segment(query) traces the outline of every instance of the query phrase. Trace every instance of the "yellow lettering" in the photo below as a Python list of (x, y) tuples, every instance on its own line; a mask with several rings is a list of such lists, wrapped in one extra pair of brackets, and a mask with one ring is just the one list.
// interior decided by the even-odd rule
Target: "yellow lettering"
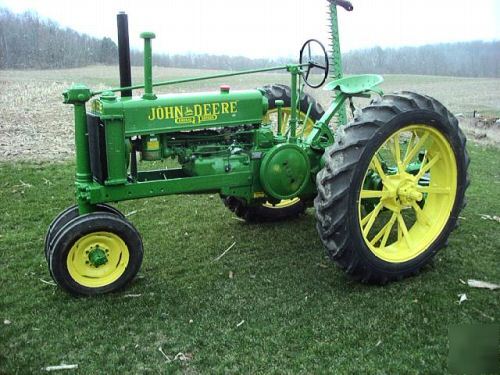
[(203, 115), (211, 114), (210, 113), (210, 106), (211, 108), (210, 104), (204, 104), (203, 106), (204, 112), (203, 110)]
[(152, 121), (156, 119), (155, 109), (153, 108), (151, 108), (151, 112), (148, 117), (149, 120)]
[(159, 118), (159, 120), (163, 119), (165, 115), (164, 110), (162, 107), (158, 107), (157, 109), (156, 107), (156, 116), (158, 120)]
[(169, 107), (165, 107), (165, 117), (166, 119), (170, 119), (174, 118), (174, 108), (171, 106), (167, 106)]
[[(148, 115), (148, 120), (152, 121), (156, 120), (171, 119), (179, 120), (183, 119), (191, 121), (195, 121), (194, 118), (201, 122), (206, 121), (212, 121), (217, 119), (218, 115), (223, 114), (230, 114), (238, 112), (238, 101), (231, 101), (227, 102), (219, 102), (199, 104), (194, 104), (191, 108), (191, 106), (186, 107), (182, 106), (170, 106), (150, 108), (150, 112)], [(91, 103), (92, 109), (99, 110), (100, 103), (96, 101)]]
[(219, 115), (220, 113), (219, 109), (220, 103), (212, 103), (212, 114), (215, 115)]

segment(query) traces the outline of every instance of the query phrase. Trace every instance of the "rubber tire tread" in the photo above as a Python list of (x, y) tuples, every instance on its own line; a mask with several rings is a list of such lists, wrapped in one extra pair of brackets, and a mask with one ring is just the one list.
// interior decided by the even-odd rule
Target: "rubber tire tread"
[[(69, 207), (68, 207), (57, 215), (50, 224), (45, 237), (44, 246), (44, 252), (47, 262), (50, 244), (53, 239), (59, 230), (70, 221), (78, 216), (79, 216), (78, 205), (74, 205)], [(123, 218), (124, 216), (120, 211), (113, 207), (109, 205), (105, 204), (96, 204), (96, 211), (103, 212), (107, 212), (112, 213), (118, 216)]]

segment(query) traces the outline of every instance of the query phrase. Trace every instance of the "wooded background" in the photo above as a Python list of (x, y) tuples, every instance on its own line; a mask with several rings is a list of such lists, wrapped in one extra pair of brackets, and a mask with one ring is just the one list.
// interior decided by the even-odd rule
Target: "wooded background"
[[(0, 69), (50, 69), (79, 67), (88, 65), (117, 63), (117, 46), (113, 40), (107, 37), (101, 39), (82, 34), (68, 28), (62, 28), (56, 23), (50, 20), (42, 19), (35, 13), (29, 12), (21, 14), (15, 14), (6, 9), (0, 9)], [(416, 47), (388, 48), (377, 47), (349, 52), (343, 55), (344, 71), (348, 74), (364, 73), (409, 74), (478, 77), (500, 77), (500, 41), (485, 42), (481, 41), (439, 44)], [(154, 54), (154, 65), (167, 67), (236, 70), (257, 68), (288, 63), (291, 59), (252, 59), (241, 56), (233, 56), (202, 54), (192, 54), (183, 55)], [(131, 65), (139, 66), (143, 64), (142, 51), (131, 50)]]

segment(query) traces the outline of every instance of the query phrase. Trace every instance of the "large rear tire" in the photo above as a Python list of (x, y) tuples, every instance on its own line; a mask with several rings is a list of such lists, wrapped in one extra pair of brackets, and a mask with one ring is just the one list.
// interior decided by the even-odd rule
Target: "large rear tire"
[[(223, 198), (224, 204), (239, 217), (249, 222), (260, 222), (284, 220), (296, 217), (301, 214), (307, 209), (307, 203), (298, 198), (283, 200), (275, 204), (268, 202), (255, 206), (248, 206), (243, 200), (230, 196)], [(282, 126), (281, 133), (286, 134), (288, 127), (288, 122), (291, 112), (291, 91), (290, 87), (280, 84), (262, 86), (262, 88), (269, 103), (269, 108), (263, 120), (264, 124), (270, 122), (276, 135), (278, 128), (276, 100), (281, 100), (285, 103), (282, 108)], [(299, 123), (297, 127), (297, 137), (306, 137), (311, 132), (316, 121), (320, 119), (324, 112), (320, 104), (309, 94), (303, 93), (299, 102), (298, 111)], [(306, 115), (310, 106), (311, 108), (307, 120)]]
[(318, 233), (329, 255), (339, 266), (356, 279), (366, 282), (382, 284), (418, 273), (447, 242), (448, 237), (456, 225), (459, 214), (465, 203), (465, 191), (469, 183), (467, 171), (469, 159), (465, 145), (466, 139), (459, 127), (456, 118), (438, 101), (429, 97), (409, 92), (385, 96), (379, 101), (363, 109), (362, 113), (350, 124), (337, 133), (335, 143), (325, 153), (325, 167), (317, 176), (318, 195), (315, 200)]

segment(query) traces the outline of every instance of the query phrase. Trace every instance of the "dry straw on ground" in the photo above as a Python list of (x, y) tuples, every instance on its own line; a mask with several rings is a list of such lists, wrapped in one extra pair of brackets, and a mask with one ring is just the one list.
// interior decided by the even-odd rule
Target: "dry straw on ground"
[[(117, 72), (112, 67), (88, 67), (76, 69), (69, 69), (57, 71), (0, 71), (0, 161), (56, 161), (72, 159), (74, 152), (74, 135), (72, 106), (62, 104), (62, 92), (70, 86), (72, 82), (88, 82), (93, 89), (102, 89), (108, 86), (101, 82), (112, 82)], [(436, 96), (445, 103), (450, 102), (451, 110), (457, 113), (457, 109), (464, 111), (471, 110), (464, 98), (470, 96), (469, 90), (471, 83), (465, 78), (450, 79), (441, 77), (442, 85), (431, 86), (425, 81), (426, 77), (415, 77), (413, 82), (406, 82), (406, 86), (413, 87), (418, 91), (425, 90), (428, 94)], [(459, 116), (460, 123), (470, 139), (483, 144), (500, 144), (500, 125), (493, 116), (479, 116), (475, 118)], [(265, 82), (286, 81), (286, 75), (264, 75), (248, 76), (248, 82), (230, 81), (234, 88), (249, 88), (261, 86)], [(210, 74), (212, 72), (192, 71), (175, 69), (155, 68), (159, 79), (175, 76), (185, 76)], [(217, 84), (206, 81), (201, 84), (186, 85), (168, 89), (175, 91), (197, 91), (217, 88)], [(445, 83), (462, 88), (458, 95), (447, 97), (441, 97), (444, 93), (441, 86)], [(486, 105), (499, 111), (494, 98), (498, 96), (494, 88), (489, 88), (489, 93), (483, 98)], [(387, 79), (385, 90), (390, 92), (400, 86), (402, 77), (395, 76)], [(328, 103), (330, 94), (321, 90), (316, 90), (312, 93), (325, 107)], [(140, 80), (140, 68), (134, 68), (134, 75)], [(483, 87), (488, 87), (491, 82), (487, 81)]]

